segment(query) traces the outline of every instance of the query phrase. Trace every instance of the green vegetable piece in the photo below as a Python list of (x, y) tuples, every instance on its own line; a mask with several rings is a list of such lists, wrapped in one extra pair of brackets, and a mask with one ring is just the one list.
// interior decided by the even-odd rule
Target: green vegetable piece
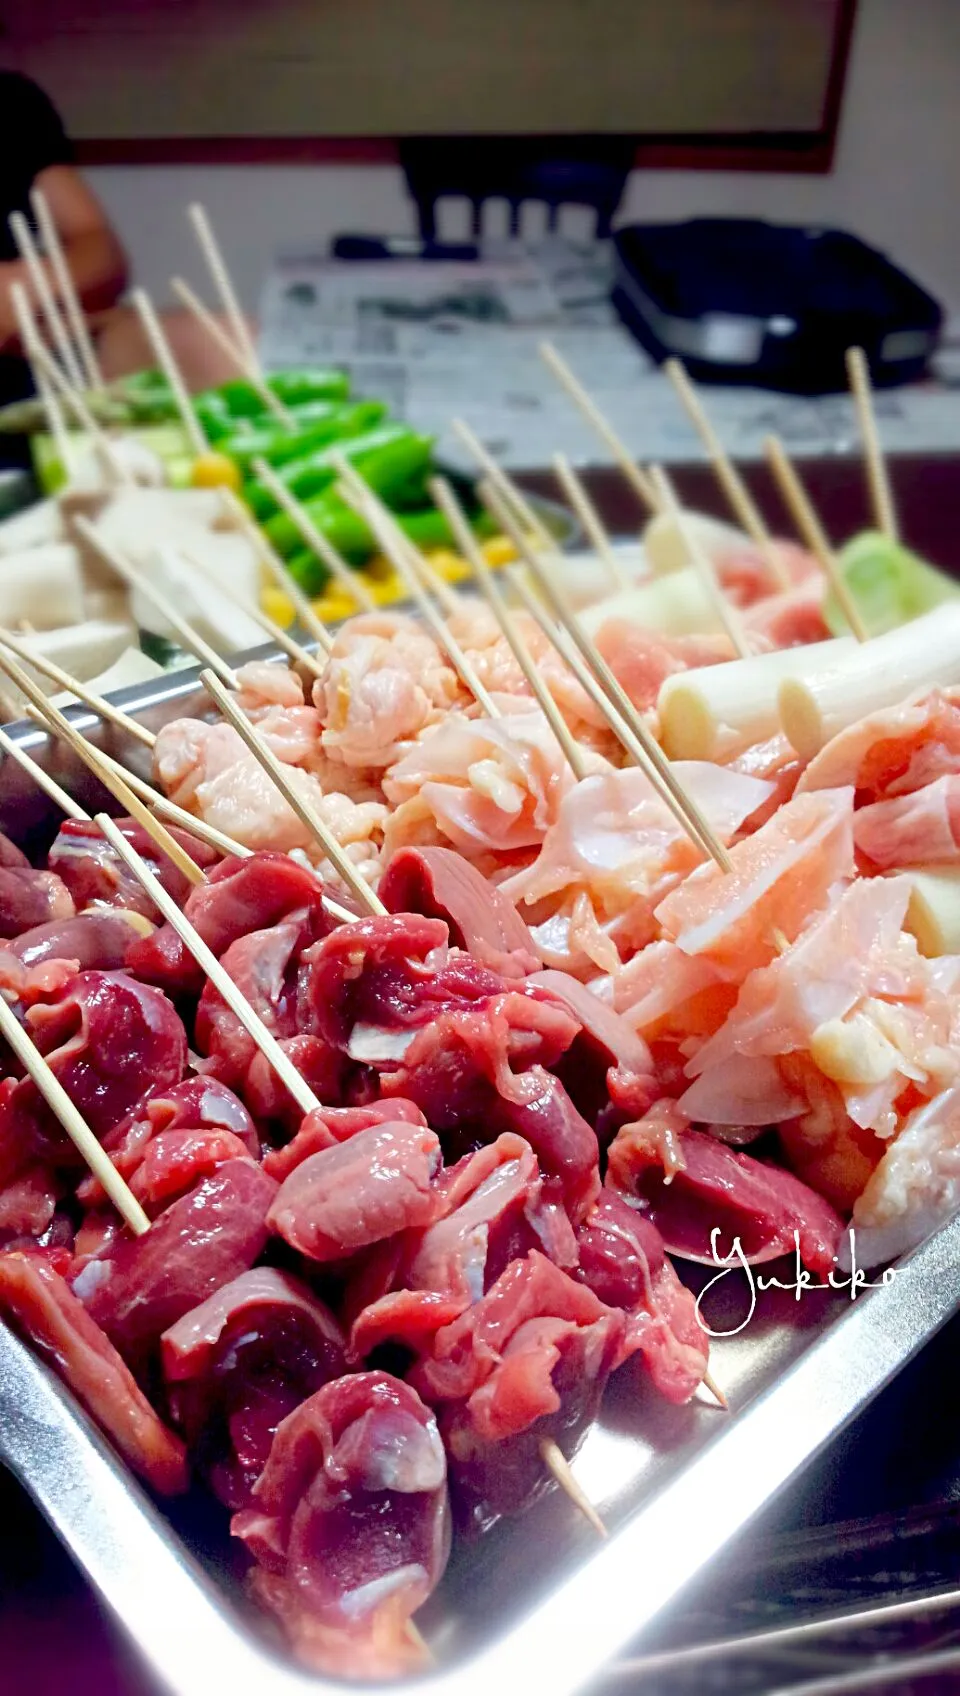
[[(947, 601), (960, 597), (960, 586), (955, 580), (880, 533), (869, 531), (852, 538), (840, 552), (838, 562), (862, 617), (868, 634), (872, 636), (897, 627)], [(824, 617), (833, 634), (845, 634), (848, 626), (831, 590), (825, 601)]]
[(320, 368), (295, 369), (272, 372), (266, 378), (267, 383), (277, 398), (290, 408), (315, 400), (343, 401), (348, 398), (350, 391), (350, 379), (346, 373), (332, 369)]

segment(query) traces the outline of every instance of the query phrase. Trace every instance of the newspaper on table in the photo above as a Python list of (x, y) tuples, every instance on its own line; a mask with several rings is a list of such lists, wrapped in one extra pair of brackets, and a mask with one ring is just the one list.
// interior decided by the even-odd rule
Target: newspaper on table
[[(513, 242), (485, 244), (483, 257), (473, 262), (403, 260), (342, 262), (311, 252), (281, 254), (267, 280), (261, 312), (261, 350), (266, 366), (331, 363), (348, 369), (357, 392), (378, 395), (413, 426), (438, 436), (438, 451), (445, 460), (468, 468), (466, 453), (450, 429), (451, 418), (463, 416), (502, 464), (513, 469), (547, 464), (558, 448), (577, 464), (603, 464), (610, 455), (539, 358), (538, 343), (547, 338), (557, 346), (638, 460), (672, 462), (703, 458), (703, 448), (667, 380), (622, 325), (609, 299), (610, 244), (551, 238), (536, 244)], [(847, 396), (793, 397), (760, 388), (709, 386), (709, 413), (733, 458), (760, 458), (764, 435), (777, 434), (795, 455), (845, 454), (859, 447), (853, 411)], [(948, 348), (942, 362), (943, 380), (879, 393), (875, 398), (882, 439), (888, 451), (933, 451), (960, 448), (960, 371)]]

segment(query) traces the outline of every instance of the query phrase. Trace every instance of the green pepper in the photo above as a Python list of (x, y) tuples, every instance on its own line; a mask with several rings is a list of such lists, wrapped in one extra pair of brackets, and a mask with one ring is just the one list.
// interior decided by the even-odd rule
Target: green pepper
[[(386, 410), (385, 404), (376, 400), (346, 404), (313, 403), (316, 414), (313, 422), (301, 431), (290, 431), (272, 421), (251, 432), (238, 432), (218, 443), (220, 450), (235, 458), (243, 476), (249, 476), (255, 459), (262, 458), (276, 469), (293, 462), (303, 462), (331, 443), (369, 431), (382, 417)], [(277, 510), (276, 503), (263, 486), (258, 483), (249, 485), (256, 488), (262, 499), (254, 509), (260, 515), (267, 516)], [(325, 407), (325, 416), (320, 415), (321, 404)]]
[[(308, 503), (320, 495), (336, 481), (337, 474), (334, 460), (341, 453), (352, 462), (383, 498), (391, 500), (393, 488), (406, 474), (411, 464), (419, 466), (429, 463), (431, 442), (398, 423), (388, 423), (359, 433), (343, 430), (329, 443), (275, 468), (280, 479), (292, 495), (302, 503)], [(268, 485), (253, 480), (245, 485), (243, 495), (259, 520), (264, 523), (277, 515), (279, 505)]]
[[(390, 504), (393, 489), (404, 484), (417, 468), (428, 462), (433, 449), (433, 438), (420, 435), (401, 426), (391, 425), (365, 436), (351, 439), (336, 446), (355, 465), (361, 476), (386, 503)], [(302, 502), (309, 517), (322, 529), (331, 520), (330, 513), (349, 509), (329, 492), (329, 486), (336, 478), (335, 468), (328, 463), (335, 450), (330, 449), (324, 466), (316, 467), (328, 487), (325, 492)], [(278, 513), (264, 524), (264, 528), (273, 546), (284, 558), (295, 554), (301, 547), (300, 532), (286, 513)]]
[(350, 395), (350, 378), (345, 372), (327, 368), (293, 368), (270, 373), (266, 380), (269, 387), (282, 403), (292, 408), (313, 400), (345, 401)]
[(220, 441), (228, 437), (237, 430), (238, 420), (230, 411), (226, 402), (217, 390), (207, 390), (192, 396), (193, 410), (204, 432), (211, 444), (219, 445)]

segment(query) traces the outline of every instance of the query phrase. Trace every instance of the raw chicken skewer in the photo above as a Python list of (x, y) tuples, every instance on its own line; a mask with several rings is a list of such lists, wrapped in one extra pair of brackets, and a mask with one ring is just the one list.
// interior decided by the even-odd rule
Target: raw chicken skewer
[(767, 459), (781, 495), (806, 546), (819, 562), (832, 587), (852, 633), (858, 641), (866, 641), (868, 633), (835, 554), (829, 543), (819, 518), (799, 475), (778, 438), (767, 435), (763, 444)]
[(47, 274), (43, 266), (27, 220), (21, 212), (13, 212), (8, 221), (18, 252), (26, 267), (28, 275), (35, 291), (39, 308), (48, 327), (51, 338), (56, 347), (65, 377), (75, 389), (82, 390), (85, 385), (84, 374), (72, 344)]
[(211, 671), (203, 671), (200, 680), (224, 715), (241, 737), (281, 794), (314, 837), (348, 886), (370, 913), (384, 915), (387, 910), (366, 880), (350, 860), (331, 831), (312, 806), (301, 796), (290, 782), (287, 772)]
[(620, 561), (597, 511), (585, 487), (565, 455), (557, 451), (552, 460), (553, 469), (565, 495), (580, 521), (594, 549), (607, 568), (618, 588), (628, 588), (631, 581)]
[(683, 790), (658, 744), (568, 605), (563, 594), (545, 571), (493, 491), (486, 485), (481, 485), (481, 496), (512, 539), (585, 660), (587, 667), (630, 728), (643, 753), (644, 768), (655, 775), (661, 795), (689, 835), (725, 869), (729, 863), (725, 850), (694, 801)]
[(91, 816), (11, 738), (4, 729), (0, 729), (0, 748), (22, 768), (45, 794), (69, 817), (77, 821), (87, 821)]
[(51, 1069), (30, 1038), (4, 997), (0, 995), (0, 1033), (24, 1068), (86, 1163), (134, 1235), (143, 1235), (150, 1227), (150, 1221), (142, 1207)]
[(358, 574), (353, 572), (334, 547), (312, 522), (304, 507), (292, 495), (265, 460), (256, 459), (252, 468), (259, 480), (268, 488), (281, 509), (296, 527), (306, 545), (315, 552), (342, 588), (364, 611), (376, 611), (376, 603), (366, 584)]
[(155, 817), (113, 767), (108, 764), (43, 693), (24, 669), (11, 655), (0, 651), (0, 668), (8, 674), (46, 721), (96, 773), (124, 810), (139, 823), (160, 849), (177, 867), (192, 884), (204, 881), (203, 873), (159, 819)]
[(237, 688), (236, 674), (195, 629), (182, 616), (166, 594), (154, 586), (150, 579), (104, 538), (93, 523), (81, 515), (75, 520), (79, 533), (126, 582), (153, 604), (162, 617), (175, 631), (184, 645), (204, 664), (211, 668), (231, 688)]
[(847, 350), (846, 361), (848, 377), (866, 457), (866, 469), (877, 527), (889, 541), (896, 543), (899, 539), (899, 528), (885, 459), (880, 441), (873, 401), (868, 364), (862, 348), (854, 347)]
[(451, 427), (504, 500), (539, 546), (553, 548), (554, 540), (533, 508), (519, 488), (488, 451), (469, 425), (463, 419), (453, 418)]
[(670, 479), (662, 466), (651, 467), (651, 474), (660, 495), (662, 508), (671, 516), (692, 563), (706, 586), (721, 622), (739, 658), (747, 658), (750, 652), (742, 622), (736, 609), (728, 601), (721, 588), (712, 562), (686, 518)]
[(238, 370), (248, 381), (265, 407), (286, 428), (295, 428), (295, 419), (264, 380), (258, 364), (251, 362), (245, 349), (241, 349), (225, 332), (222, 327), (185, 280), (174, 276), (171, 280), (172, 290), (219, 349), (233, 360)]
[(479, 586), (499, 623), (512, 652), (553, 731), (576, 780), (580, 782), (587, 774), (581, 751), (554, 699), (539, 673), (515, 620), (500, 593), (492, 573), (450, 485), (443, 478), (434, 478), (430, 485), (430, 492), (438, 507), (445, 515), (462, 553), (472, 566)]
[(433, 605), (414, 570), (409, 564), (403, 549), (396, 545), (391, 529), (383, 521), (381, 504), (342, 457), (336, 467), (346, 485), (341, 496), (371, 527), (379, 545), (390, 560), (406, 585), (424, 619), (449, 658), (455, 670), (484, 713), (491, 718), (501, 717), (500, 710), (480, 681), (473, 666)]
[(680, 361), (669, 358), (662, 368), (671, 381), (683, 407), (706, 448), (718, 480), (738, 521), (760, 551), (767, 564), (774, 582), (782, 589), (790, 588), (790, 579), (773, 546), (773, 540), (742, 478), (725, 451), (700, 399)]
[(604, 442), (630, 485), (648, 510), (655, 514), (659, 509), (657, 493), (649, 478), (630, 455), (625, 445), (612, 426), (554, 346), (548, 342), (542, 342), (539, 349), (541, 357), (588, 422)]
[(104, 391), (104, 381), (87, 323), (86, 316), (67, 261), (56, 225), (43, 191), (36, 187), (30, 192), (30, 201), (43, 242), (46, 255), (52, 267), (60, 295), (84, 371), (88, 387), (95, 392)]
[(102, 718), (109, 721), (151, 749), (156, 741), (155, 735), (139, 722), (79, 681), (53, 661), (32, 651), (28, 644), (0, 627), (0, 646), (6, 647), (24, 662), (59, 685), (60, 689), (70, 692)]
[(132, 291), (131, 298), (156, 361), (163, 373), (172, 392), (193, 453), (199, 457), (208, 451), (210, 444), (189, 397), (185, 382), (160, 321), (145, 290), (138, 288)]
[(207, 945), (202, 940), (181, 910), (114, 822), (105, 814), (98, 814), (95, 821), (108, 841), (136, 878), (159, 911), (175, 930), (207, 977), (239, 1020), (304, 1114), (319, 1106), (319, 1100)]
[(220, 494), (224, 509), (254, 546), (263, 565), (278, 586), (293, 604), (303, 630), (313, 636), (324, 651), (329, 653), (333, 645), (333, 639), (300, 587), (274, 551), (261, 528), (255, 522), (249, 510), (232, 490), (222, 489)]

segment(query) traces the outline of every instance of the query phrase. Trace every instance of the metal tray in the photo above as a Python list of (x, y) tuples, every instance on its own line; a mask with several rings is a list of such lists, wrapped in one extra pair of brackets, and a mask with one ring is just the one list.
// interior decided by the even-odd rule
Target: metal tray
[[(644, 1628), (662, 1619), (684, 1587), (752, 1517), (869, 1402), (960, 1306), (960, 1217), (902, 1262), (891, 1285), (857, 1297), (810, 1292), (799, 1303), (788, 1290), (760, 1297), (755, 1317), (740, 1333), (715, 1343), (711, 1368), (730, 1401), (729, 1415), (704, 1404), (672, 1408), (627, 1373), (612, 1381), (602, 1415), (577, 1454), (575, 1472), (612, 1532), (601, 1545), (558, 1492), (475, 1546), (458, 1549), (439, 1591), (417, 1618), (436, 1658), (436, 1670), (411, 1687), (441, 1696), (526, 1696), (531, 1688), (566, 1696), (585, 1687), (629, 1642), (642, 1651)], [(223, 1516), (198, 1497), (163, 1518), (49, 1371), (0, 1325), (0, 1458), (18, 1476), (167, 1688), (178, 1696), (208, 1696), (211, 1690), (230, 1689), (233, 1696), (280, 1696), (356, 1688), (302, 1673), (272, 1644), (242, 1594)], [(155, 730), (174, 716), (206, 710), (207, 700), (194, 667), (117, 694), (117, 701)], [(56, 811), (8, 759), (0, 777), (0, 829), (39, 846), (57, 829)], [(87, 773), (27, 721), (10, 732), (82, 799), (98, 802)], [(143, 750), (78, 707), (70, 716), (118, 755), (143, 770)], [(743, 1292), (723, 1290), (726, 1318), (712, 1320), (718, 1330), (736, 1324)]]

